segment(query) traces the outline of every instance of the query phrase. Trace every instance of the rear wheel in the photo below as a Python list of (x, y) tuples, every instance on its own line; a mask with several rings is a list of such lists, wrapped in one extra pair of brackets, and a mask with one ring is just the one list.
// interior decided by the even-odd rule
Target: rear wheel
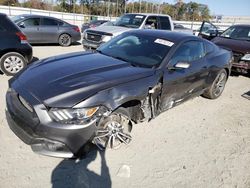
[(97, 145), (99, 149), (103, 150), (104, 149), (108, 148), (113, 149), (117, 149), (121, 147), (121, 145), (126, 144), (126, 145), (130, 143), (132, 139), (130, 133), (132, 129), (131, 121), (130, 120), (128, 111), (124, 108), (120, 108), (118, 109), (112, 113), (106, 118), (101, 121), (95, 136), (93, 140), (93, 143)]
[(203, 96), (210, 99), (215, 99), (219, 97), (222, 93), (225, 87), (225, 86), (227, 79), (227, 73), (225, 69), (224, 69), (222, 70), (221, 70), (215, 79), (212, 84), (207, 90), (207, 91), (204, 92)]
[(71, 40), (72, 42), (71, 36), (68, 34), (61, 34), (59, 37), (59, 41), (58, 41), (60, 45), (66, 47), (66, 46), (70, 46), (71, 44)]
[(12, 76), (14, 75), (23, 69), (27, 64), (26, 60), (25, 59), (21, 54), (14, 52), (10, 52), (5, 54), (1, 57), (0, 63), (0, 67), (2, 72), (8, 76)]

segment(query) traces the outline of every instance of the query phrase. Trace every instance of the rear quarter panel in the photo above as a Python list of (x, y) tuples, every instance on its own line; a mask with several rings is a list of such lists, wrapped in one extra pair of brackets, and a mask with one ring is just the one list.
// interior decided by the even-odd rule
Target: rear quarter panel
[(230, 75), (231, 71), (232, 61), (231, 63), (232, 57), (232, 52), (219, 47), (212, 53), (207, 55), (206, 58), (208, 65), (209, 71), (210, 73), (208, 78), (207, 81), (208, 84), (211, 84), (214, 80), (218, 74), (222, 69), (226, 69), (228, 76)]

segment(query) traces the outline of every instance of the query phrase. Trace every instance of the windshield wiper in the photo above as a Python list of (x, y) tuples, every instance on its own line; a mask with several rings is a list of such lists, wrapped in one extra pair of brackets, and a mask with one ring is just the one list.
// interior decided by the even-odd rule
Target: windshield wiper
[(101, 54), (105, 55), (107, 54), (105, 54), (100, 50), (96, 49), (95, 51)]
[(138, 64), (130, 61), (122, 57), (116, 56), (110, 56), (116, 59), (124, 61), (128, 63), (132, 66), (136, 67), (140, 66)]
[(130, 27), (124, 24), (118, 24), (120, 25), (115, 25), (118, 26), (123, 27), (130, 28)]

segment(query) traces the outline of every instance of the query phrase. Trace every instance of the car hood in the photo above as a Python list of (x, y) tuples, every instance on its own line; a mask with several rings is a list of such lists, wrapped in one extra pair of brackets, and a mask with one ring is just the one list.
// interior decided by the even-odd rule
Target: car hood
[(237, 40), (228, 38), (220, 37), (216, 37), (211, 41), (213, 42), (217, 45), (220, 46), (230, 49), (233, 51), (242, 53), (247, 54), (245, 53), (250, 53), (250, 41), (242, 40)]
[(147, 77), (152, 75), (154, 71), (151, 69), (138, 67), (134, 67), (128, 63), (114, 58), (97, 53), (78, 52), (78, 53), (69, 54), (61, 56), (57, 56), (39, 61), (31, 65), (23, 72), (13, 79), (11, 86), (18, 82), (19, 88), (23, 88), (42, 103), (50, 107), (71, 107), (85, 99), (102, 90), (110, 88), (120, 84)]
[(91, 31), (89, 30), (97, 31), (106, 33), (110, 33), (114, 35), (115, 36), (124, 32), (128, 31), (133, 30), (133, 28), (129, 28), (116, 26), (99, 26), (101, 27), (92, 28), (87, 31)]

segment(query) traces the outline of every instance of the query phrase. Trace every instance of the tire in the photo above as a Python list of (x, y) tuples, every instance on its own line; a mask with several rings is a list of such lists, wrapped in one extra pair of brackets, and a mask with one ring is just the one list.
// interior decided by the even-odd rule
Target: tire
[(132, 138), (130, 134), (131, 130), (132, 130), (132, 126), (127, 109), (123, 107), (119, 108), (113, 112), (107, 117), (101, 120), (97, 129), (94, 139), (93, 138), (93, 143), (96, 144), (99, 149), (103, 150), (108, 148), (113, 149), (119, 149), (123, 144), (127, 145), (131, 142)]
[(225, 87), (225, 86), (227, 79), (228, 76), (226, 70), (224, 69), (219, 72), (219, 73), (216, 77), (212, 84), (203, 94), (204, 97), (211, 99), (215, 99), (219, 97), (222, 93)]
[(0, 68), (3, 73), (8, 76), (13, 76), (17, 73), (24, 69), (27, 65), (27, 61), (25, 59), (21, 54), (14, 52), (10, 52), (3, 55), (0, 60)]
[(66, 47), (71, 45), (72, 39), (70, 35), (65, 33), (63, 35), (62, 33), (59, 37), (58, 42), (61, 46)]

